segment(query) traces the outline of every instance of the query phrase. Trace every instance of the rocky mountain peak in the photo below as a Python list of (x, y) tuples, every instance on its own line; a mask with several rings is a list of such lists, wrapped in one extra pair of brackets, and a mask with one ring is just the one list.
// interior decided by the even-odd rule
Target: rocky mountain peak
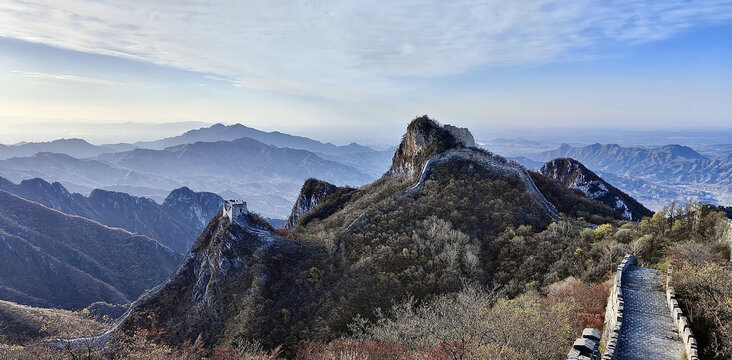
[(164, 199), (164, 204), (170, 204), (174, 202), (187, 201), (193, 200), (196, 193), (189, 188), (184, 186), (180, 188), (172, 190), (168, 196)]
[(162, 206), (168, 213), (175, 214), (179, 218), (190, 224), (194, 225), (196, 229), (203, 229), (214, 214), (220, 210), (223, 204), (223, 198), (215, 193), (205, 192), (195, 192), (187, 187), (182, 187), (172, 191), (165, 199)]
[(394, 155), (391, 168), (386, 175), (403, 175), (412, 176), (420, 170), (429, 157), (451, 149), (475, 147), (474, 138), (468, 129), (447, 125), (443, 125), (425, 115), (413, 120), (408, 126), (407, 131)]
[(263, 296), (261, 292), (269, 280), (281, 276), (278, 271), (284, 269), (272, 265), (273, 257), (284, 256), (291, 259), (303, 249), (274, 234), (262, 217), (250, 212), (242, 222), (232, 222), (220, 212), (214, 216), (186, 255), (176, 271), (164, 282), (134, 302), (131, 310), (107, 333), (149, 326), (149, 315), (154, 314), (160, 326), (167, 330), (163, 336), (164, 341), (171, 344), (178, 344), (202, 335), (205, 343), (216, 344), (228, 323), (225, 319), (233, 319), (239, 308)]
[(571, 187), (576, 183), (581, 183), (589, 181), (603, 180), (601, 178), (587, 168), (580, 162), (571, 158), (558, 158), (547, 162), (541, 167), (540, 172), (544, 175), (562, 181), (565, 185), (569, 185)]
[(327, 182), (313, 178), (309, 178), (305, 182), (297, 199), (293, 207), (292, 212), (286, 221), (285, 228), (290, 229), (294, 228), (301, 216), (315, 207), (326, 197), (334, 193), (338, 190), (338, 187)]
[(674, 158), (679, 158), (701, 160), (708, 160), (708, 158), (700, 154), (691, 148), (682, 145), (674, 144), (666, 145), (657, 149), (661, 152), (668, 154), (669, 157)]
[(63, 185), (58, 182), (49, 183), (43, 179), (37, 178), (28, 179), (21, 182), (20, 186), (30, 190), (31, 189), (47, 194), (55, 194), (61, 197), (67, 198), (72, 196), (63, 186)]
[(644, 216), (648, 216), (653, 213), (636, 200), (622, 191), (616, 188), (605, 181), (578, 161), (571, 158), (556, 158), (544, 164), (539, 171), (543, 175), (559, 181), (567, 188), (580, 190), (586, 195), (607, 205), (622, 215), (624, 219), (636, 221), (639, 220)]

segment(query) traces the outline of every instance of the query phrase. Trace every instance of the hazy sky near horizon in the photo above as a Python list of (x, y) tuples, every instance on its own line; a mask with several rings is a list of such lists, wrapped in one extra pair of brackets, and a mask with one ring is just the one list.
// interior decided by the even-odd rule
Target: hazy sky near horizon
[(597, 0), (478, 1), (474, 0), (430, 1), (178, 1), (4, 0), (0, 5), (0, 144), (36, 127), (38, 137), (53, 138), (53, 127), (47, 124), (205, 122), (241, 123), (265, 130), (281, 130), (332, 141), (384, 135), (399, 136), (410, 118), (426, 113), (444, 122), (480, 129), (495, 127), (543, 127), (708, 128), (732, 126), (732, 1), (710, 0), (619, 1)]

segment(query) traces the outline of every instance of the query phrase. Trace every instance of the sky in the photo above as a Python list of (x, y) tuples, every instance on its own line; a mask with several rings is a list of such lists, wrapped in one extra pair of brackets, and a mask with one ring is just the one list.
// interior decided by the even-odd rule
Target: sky
[(497, 129), (548, 128), (712, 129), (732, 127), (732, 1), (708, 0), (572, 0), (496, 1), (462, 0), (440, 1), (246, 1), (162, 0), (158, 1), (4, 0), (0, 3), (0, 143), (47, 140), (69, 134), (69, 129), (110, 142), (152, 139), (179, 126), (174, 124), (241, 123), (264, 130), (278, 130), (340, 143), (398, 139), (410, 119), (423, 114), (485, 134)]

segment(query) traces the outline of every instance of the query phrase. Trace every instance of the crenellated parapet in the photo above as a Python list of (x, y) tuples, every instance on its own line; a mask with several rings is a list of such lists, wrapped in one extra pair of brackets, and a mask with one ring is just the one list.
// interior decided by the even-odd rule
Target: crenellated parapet
[(618, 344), (618, 337), (622, 328), (624, 308), (624, 301), (623, 286), (622, 282), (623, 274), (631, 265), (635, 264), (636, 260), (634, 256), (627, 254), (618, 266), (609, 298), (605, 316), (605, 323), (602, 338), (605, 342), (606, 346), (605, 351), (602, 357), (603, 360), (612, 360), (616, 359), (615, 354), (615, 350)]
[(600, 358), (599, 345), (601, 337), (600, 332), (592, 328), (587, 328), (583, 330), (582, 336), (575, 341), (568, 355), (568, 360), (599, 360)]
[(225, 200), (223, 206), (223, 217), (227, 217), (232, 222), (237, 219), (245, 219), (248, 213), (247, 203), (242, 200)]
[(685, 350), (689, 360), (699, 360), (698, 353), (697, 342), (691, 330), (688, 318), (683, 313), (679, 305), (675, 295), (674, 290), (671, 284), (673, 263), (669, 263), (666, 281), (666, 300), (674, 323), (680, 335), (685, 347)]

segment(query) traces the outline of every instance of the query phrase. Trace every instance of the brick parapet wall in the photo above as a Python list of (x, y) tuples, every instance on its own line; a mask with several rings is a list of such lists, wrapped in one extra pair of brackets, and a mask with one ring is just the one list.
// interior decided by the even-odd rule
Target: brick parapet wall
[(605, 323), (602, 338), (605, 342), (605, 351), (602, 357), (603, 360), (615, 360), (615, 352), (618, 342), (618, 338), (622, 326), (624, 307), (624, 297), (622, 283), (623, 273), (627, 268), (636, 263), (636, 258), (628, 254), (618, 266), (609, 298), (605, 316)]
[(668, 267), (666, 282), (666, 297), (668, 306), (673, 320), (685, 346), (685, 349), (689, 360), (699, 360), (696, 340), (691, 330), (689, 322), (687, 318), (683, 313), (678, 304), (671, 282), (673, 265), (670, 263)]

